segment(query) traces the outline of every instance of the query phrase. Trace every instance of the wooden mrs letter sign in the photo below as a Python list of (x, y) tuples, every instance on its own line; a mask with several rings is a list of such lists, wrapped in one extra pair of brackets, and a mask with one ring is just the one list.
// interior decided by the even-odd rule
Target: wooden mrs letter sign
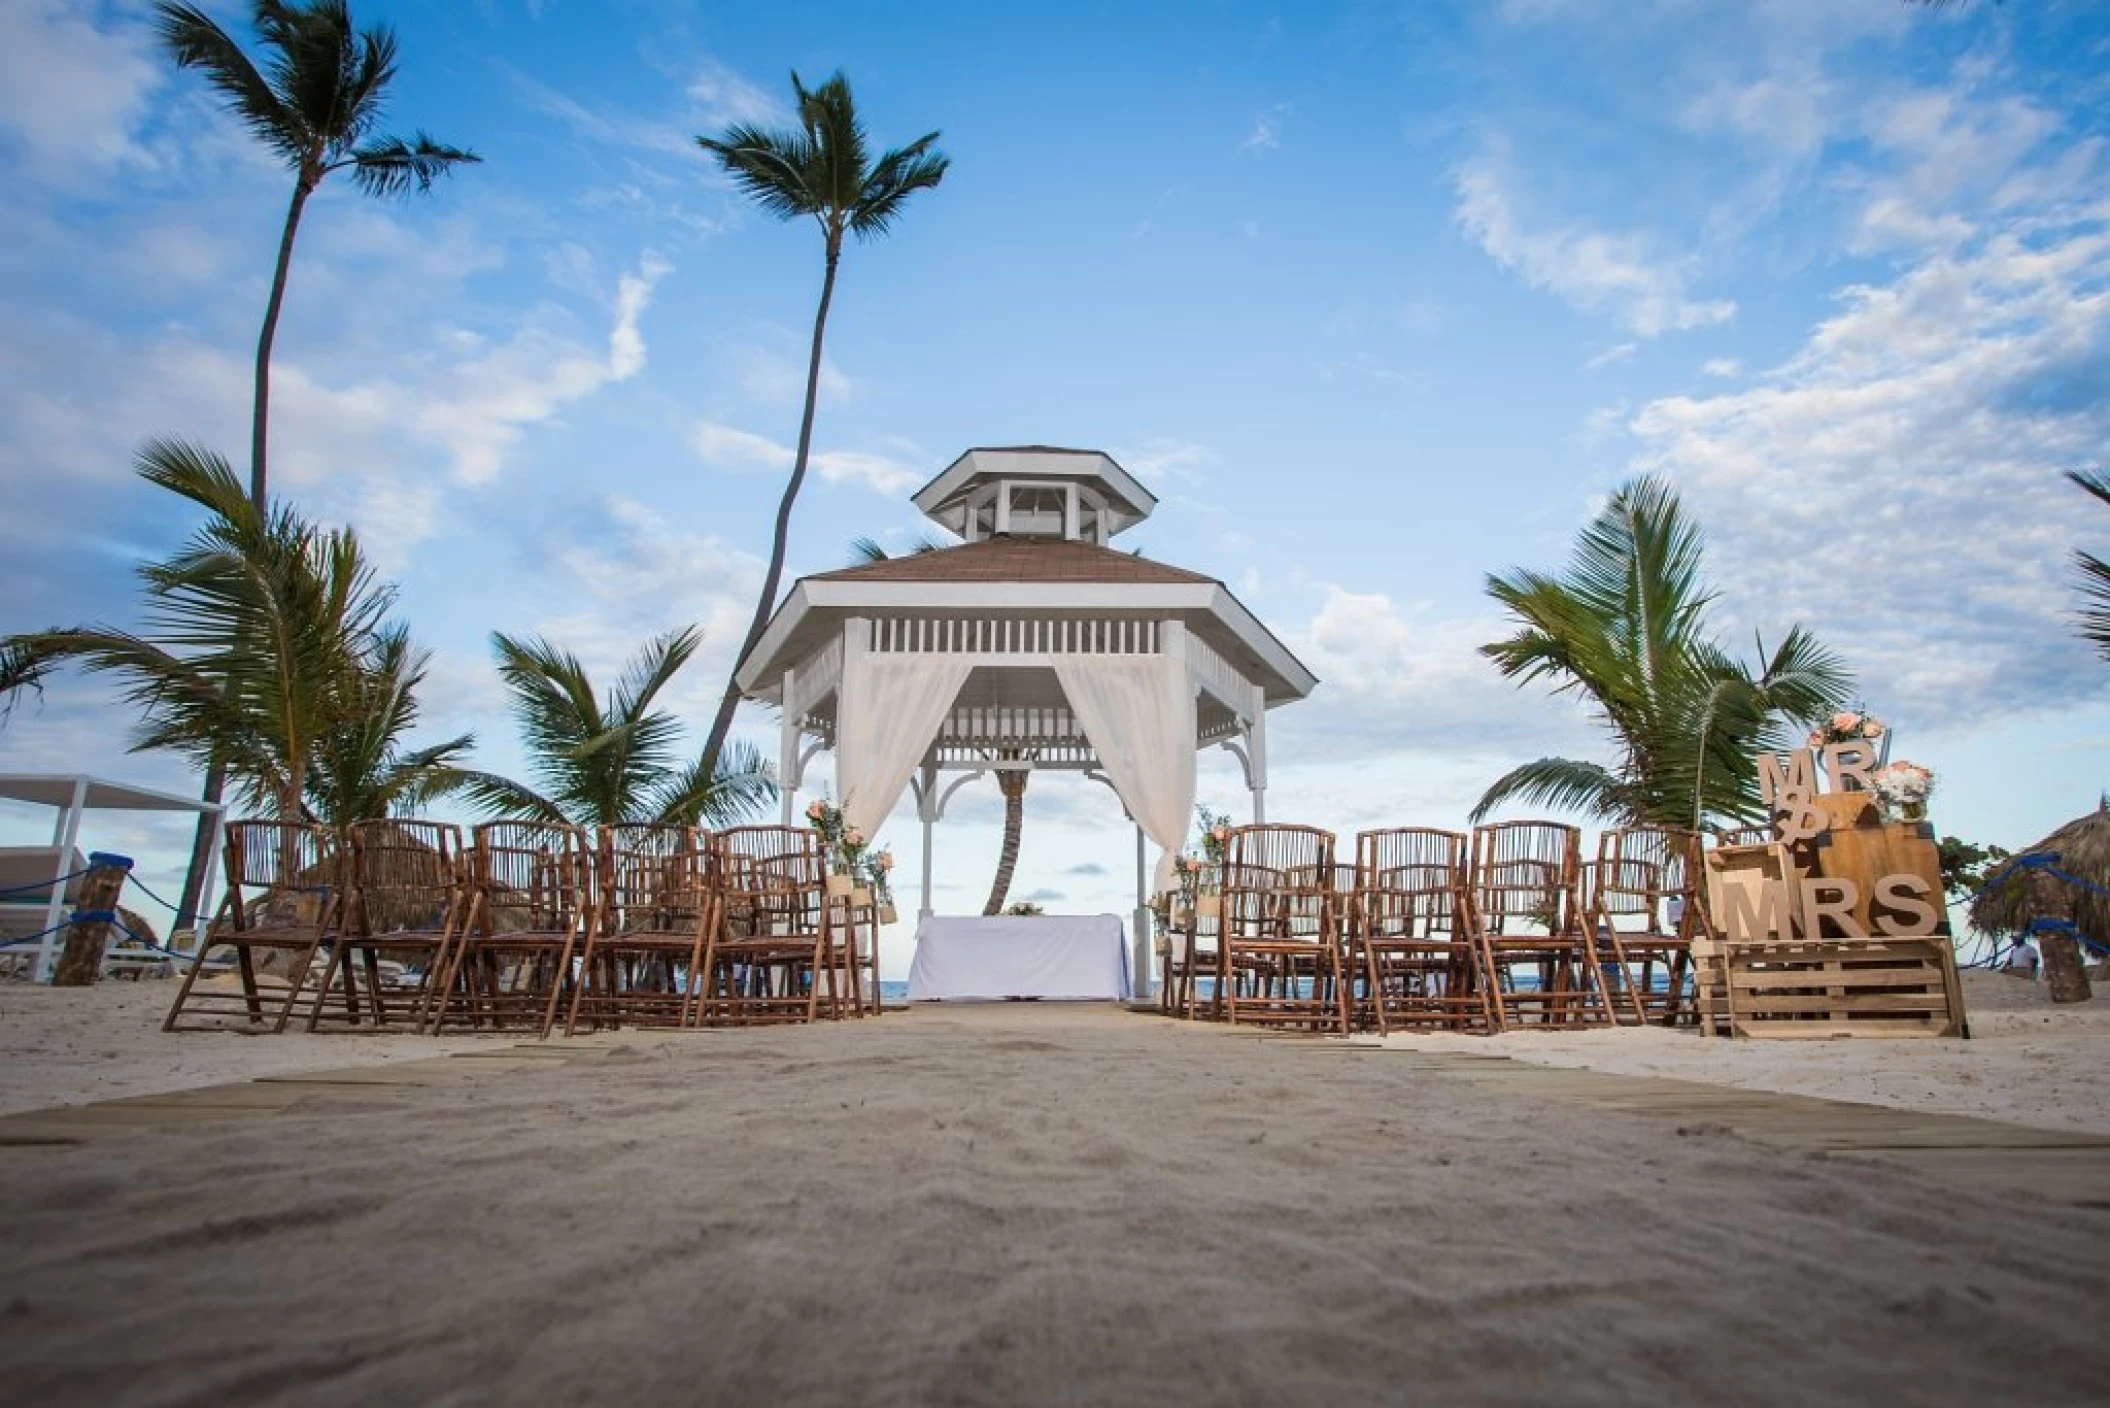
[(1834, 814), (1819, 799), (1829, 793), (1871, 792), (1879, 751), (1874, 739), (1825, 744), (1820, 776), (1817, 751), (1805, 747), (1785, 756), (1763, 753), (1756, 758), (1762, 798), (1771, 811), (1780, 846), (1758, 876), (1748, 874), (1749, 866), (1715, 865), (1719, 878), (1727, 883), (1733, 870), (1745, 870), (1742, 884), (1721, 884), (1719, 918), (1732, 939), (1750, 942), (1776, 937), (1835, 938), (1929, 937), (1946, 928), (1937, 852), (1927, 828), (1909, 823), (1834, 828)]

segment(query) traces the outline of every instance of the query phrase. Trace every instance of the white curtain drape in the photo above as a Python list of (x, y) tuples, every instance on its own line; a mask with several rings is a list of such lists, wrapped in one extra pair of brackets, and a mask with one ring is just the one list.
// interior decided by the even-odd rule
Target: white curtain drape
[(870, 838), (895, 806), (973, 668), (963, 661), (921, 656), (912, 659), (859, 655), (846, 662), (838, 698), (836, 752), (837, 789), (846, 824)]
[(1144, 833), (1161, 848), (1154, 886), (1160, 893), (1176, 884), (1173, 859), (1185, 842), (1195, 802), (1197, 714), (1195, 692), (1184, 660), (1159, 656), (1127, 657), (1056, 655), (1053, 667), (1065, 694), (1118, 795)]

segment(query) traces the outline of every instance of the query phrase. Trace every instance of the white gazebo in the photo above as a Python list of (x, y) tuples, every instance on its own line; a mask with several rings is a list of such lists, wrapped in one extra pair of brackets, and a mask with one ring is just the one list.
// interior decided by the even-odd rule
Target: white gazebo
[(1144, 837), (1161, 847), (1156, 888), (1166, 888), (1194, 811), (1197, 750), (1222, 745), (1242, 762), (1256, 821), (1265, 820), (1267, 709), (1306, 697), (1318, 681), (1218, 580), (1107, 546), (1114, 537), (1150, 516), (1157, 499), (1105, 453), (1035, 446), (971, 449), (912, 497), (919, 510), (964, 541), (958, 545), (800, 579), (736, 673), (744, 695), (781, 708), (780, 777), (785, 823), (791, 824), (806, 766), (822, 747), (836, 752), (836, 795), (849, 824), (872, 836), (906, 789), (913, 789), (924, 832), (921, 914), (931, 914), (931, 830), (960, 786), (989, 772), (1018, 768), (1078, 771), (1110, 785), (1139, 830), (1134, 972), (1149, 973)]

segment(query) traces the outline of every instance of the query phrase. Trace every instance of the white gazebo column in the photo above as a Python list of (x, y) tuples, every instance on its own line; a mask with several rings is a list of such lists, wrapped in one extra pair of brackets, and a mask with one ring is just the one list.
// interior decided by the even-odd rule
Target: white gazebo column
[(934, 825), (937, 819), (939, 800), (937, 784), (938, 776), (935, 761), (926, 761), (921, 771), (921, 778), (916, 787), (917, 810), (921, 826), (922, 838), (920, 919), (932, 916)]
[(80, 823), (87, 799), (88, 777), (83, 776), (74, 778), (70, 801), (55, 823), (53, 843), (58, 852), (54, 870), (54, 881), (44, 917), (33, 979), (38, 983), (49, 982), (57, 929), (64, 914), (64, 894), (71, 856), (77, 843)]
[(1264, 686), (1257, 684), (1251, 686), (1251, 700), (1246, 733), (1248, 782), (1252, 800), (1253, 823), (1257, 825), (1266, 823), (1267, 754), (1266, 749), (1266, 703)]
[[(1150, 935), (1152, 927), (1152, 914), (1149, 907), (1146, 835), (1138, 824), (1135, 828), (1136, 880), (1135, 889), (1136, 904), (1133, 919), (1136, 933)], [(1148, 1002), (1152, 995), (1154, 972), (1148, 961), (1153, 955), (1153, 945), (1147, 940), (1135, 947), (1145, 961), (1142, 967), (1132, 974), (1132, 999), (1139, 1002)]]
[(802, 711), (796, 696), (797, 673), (795, 668), (786, 668), (782, 676), (779, 764), (781, 811), (781, 824), (788, 827), (794, 824), (796, 797), (800, 779), (800, 715)]

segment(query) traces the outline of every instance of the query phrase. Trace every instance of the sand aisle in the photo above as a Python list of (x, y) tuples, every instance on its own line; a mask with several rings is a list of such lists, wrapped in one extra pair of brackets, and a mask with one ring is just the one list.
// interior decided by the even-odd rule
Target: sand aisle
[(591, 1065), (325, 1098), (267, 1119), (144, 1131), (71, 1149), (0, 1149), (0, 1380), (20, 1403), (1046, 1403), (1685, 1402), (2084, 1403), (2110, 1400), (2110, 1353), (2098, 1317), (2110, 1298), (2110, 1214), (1962, 1195), (1876, 1163), (1790, 1154), (1736, 1138), (1521, 1096), (1497, 1098), (1379, 1053), (1355, 1055), (1094, 1009), (1012, 1005), (783, 1032), (681, 1036)]

